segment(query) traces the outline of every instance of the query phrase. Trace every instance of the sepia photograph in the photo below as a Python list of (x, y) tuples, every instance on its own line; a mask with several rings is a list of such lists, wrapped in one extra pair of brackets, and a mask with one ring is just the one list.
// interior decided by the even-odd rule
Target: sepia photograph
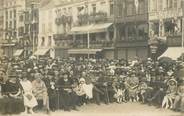
[(184, 116), (184, 0), (0, 0), (0, 116), (104, 116)]

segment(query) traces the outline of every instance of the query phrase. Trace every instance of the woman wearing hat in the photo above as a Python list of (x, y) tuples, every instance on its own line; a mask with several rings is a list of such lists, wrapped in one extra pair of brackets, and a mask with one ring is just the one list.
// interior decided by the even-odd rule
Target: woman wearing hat
[(21, 113), (24, 109), (23, 102), (21, 95), (21, 88), (19, 83), (17, 79), (16, 78), (16, 74), (15, 76), (12, 72), (12, 75), (9, 75), (9, 79), (7, 80), (5, 84), (4, 83), (1, 89), (2, 91), (2, 97), (4, 97), (0, 100), (1, 106), (1, 112), (4, 114), (17, 114)]
[(71, 79), (70, 77), (69, 79), (68, 73), (64, 73), (62, 78), (59, 79), (57, 83), (57, 87), (59, 88), (59, 93), (61, 97), (60, 96), (59, 102), (60, 108), (63, 108), (65, 112), (66, 111), (77, 110), (76, 107), (76, 99), (72, 89), (73, 88), (72, 84), (73, 86), (73, 83)]
[(182, 81), (178, 87), (177, 94), (177, 96), (175, 98), (174, 105), (173, 109), (175, 110), (179, 110), (183, 112), (184, 112), (184, 81)]
[(129, 100), (133, 101), (137, 101), (138, 99), (138, 92), (139, 80), (138, 76), (137, 78), (134, 72), (133, 74), (132, 72), (131, 77), (128, 78), (125, 84), (126, 84), (127, 89), (128, 89)]
[(167, 110), (169, 107), (169, 102), (170, 104), (170, 108), (174, 107), (173, 106), (173, 102), (176, 96), (177, 88), (177, 81), (174, 79), (169, 79), (167, 83), (167, 87), (168, 86), (166, 91), (166, 95), (165, 95), (163, 100), (162, 103), (162, 108), (164, 108), (164, 105)]
[(34, 107), (38, 105), (38, 104), (35, 97), (32, 92), (33, 87), (31, 82), (27, 79), (27, 77), (26, 73), (23, 73), (22, 80), (20, 82), (21, 85), (23, 90), (23, 97), (24, 101), (25, 113), (27, 114), (29, 110), (29, 113), (34, 114), (33, 109)]
[(46, 108), (47, 112), (49, 111), (48, 96), (47, 89), (45, 83), (42, 79), (43, 79), (43, 77), (40, 73), (36, 73), (38, 74), (36, 75), (34, 80), (32, 81), (33, 89), (33, 94), (36, 98), (38, 103), (38, 109)]

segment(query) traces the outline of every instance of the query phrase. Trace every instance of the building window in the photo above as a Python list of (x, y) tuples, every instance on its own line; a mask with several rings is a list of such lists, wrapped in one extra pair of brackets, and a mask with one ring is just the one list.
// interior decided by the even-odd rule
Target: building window
[(19, 17), (19, 21), (22, 22), (23, 22), (23, 15), (20, 15)]
[(159, 0), (159, 7), (158, 5), (160, 11), (161, 10), (163, 9), (163, 0)]
[(10, 20), (12, 17), (12, 11), (10, 11)]
[(10, 30), (12, 27), (12, 21), (10, 21), (9, 26)]
[(91, 12), (96, 13), (96, 4), (92, 4), (92, 9), (93, 11)]
[(173, 35), (175, 30), (176, 25), (174, 21), (172, 20), (171, 20), (164, 22), (165, 32), (165, 33), (168, 37), (168, 35)]
[(16, 24), (16, 20), (14, 20), (14, 29), (16, 29), (17, 25)]
[(8, 21), (6, 21), (6, 29), (8, 29)]
[(30, 19), (30, 16), (28, 12), (26, 12), (25, 15), (25, 20), (27, 23)]
[(122, 13), (123, 9), (122, 4), (119, 4), (118, 7), (118, 16), (122, 16)]
[(133, 26), (129, 26), (128, 29), (128, 37), (133, 37), (136, 33), (135, 27), (132, 25)]
[(13, 13), (14, 11), (14, 18), (16, 18), (16, 9), (14, 9)]
[(44, 46), (45, 44), (45, 39), (46, 38), (42, 37), (41, 46)]
[(167, 0), (167, 6), (168, 8), (172, 8), (173, 2), (173, 0)]
[(174, 0), (174, 8), (177, 8), (177, 0)]
[(25, 24), (25, 33), (28, 33), (29, 31), (29, 24)]
[(24, 31), (24, 27), (19, 27), (18, 31), (18, 35), (21, 36), (23, 36)]
[(133, 15), (134, 13), (134, 5), (132, 3), (128, 3), (127, 8), (127, 16)]
[(52, 36), (48, 36), (48, 46), (51, 46), (52, 44)]
[(145, 13), (145, 2), (146, 1), (142, 0), (141, 1), (139, 0), (139, 8), (138, 7), (139, 11), (139, 14), (141, 14)]
[(8, 11), (6, 11), (6, 20), (8, 20)]
[(110, 15), (114, 15), (114, 2), (112, 1), (110, 1)]
[(142, 39), (146, 39), (148, 35), (148, 25), (146, 24), (142, 24), (138, 25), (137, 29), (138, 27), (138, 34), (141, 40)]

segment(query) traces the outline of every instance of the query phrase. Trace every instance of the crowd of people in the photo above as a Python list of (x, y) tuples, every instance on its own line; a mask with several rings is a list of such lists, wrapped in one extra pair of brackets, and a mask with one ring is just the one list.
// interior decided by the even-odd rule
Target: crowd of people
[(34, 113), (40, 111), (44, 111), (48, 113), (52, 111), (61, 110), (67, 111), (78, 110), (80, 106), (86, 105), (94, 103), (98, 105), (103, 104), (119, 103), (118, 104), (130, 102), (138, 102), (150, 105), (155, 105), (159, 107), (180, 111), (184, 111), (184, 63), (177, 61), (171, 61), (163, 60), (154, 61), (150, 58), (144, 61), (138, 58), (131, 61), (119, 60), (96, 59), (72, 58), (64, 59), (40, 58), (32, 57), (28, 59), (21, 59), (19, 58), (9, 59), (5, 57), (1, 58), (0, 79), (0, 113), (5, 114)]

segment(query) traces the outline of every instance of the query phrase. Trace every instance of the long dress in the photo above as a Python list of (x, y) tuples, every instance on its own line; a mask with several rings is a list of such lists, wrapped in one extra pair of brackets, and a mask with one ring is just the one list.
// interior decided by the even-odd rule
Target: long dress
[(22, 86), (24, 92), (23, 96), (24, 100), (24, 106), (32, 108), (38, 105), (37, 101), (32, 92), (32, 87), (33, 89), (32, 83), (28, 80), (26, 81), (21, 81), (20, 83)]
[(21, 95), (20, 95), (16, 97), (12, 97), (11, 95), (15, 95), (19, 92), (20, 88), (19, 84), (18, 83), (18, 82), (13, 83), (9, 81), (7, 81), (6, 84), (2, 85), (2, 94), (5, 96), (1, 98), (0, 101), (1, 106), (0, 108), (0, 112), (4, 114), (18, 114), (24, 111), (24, 107), (23, 102)]

